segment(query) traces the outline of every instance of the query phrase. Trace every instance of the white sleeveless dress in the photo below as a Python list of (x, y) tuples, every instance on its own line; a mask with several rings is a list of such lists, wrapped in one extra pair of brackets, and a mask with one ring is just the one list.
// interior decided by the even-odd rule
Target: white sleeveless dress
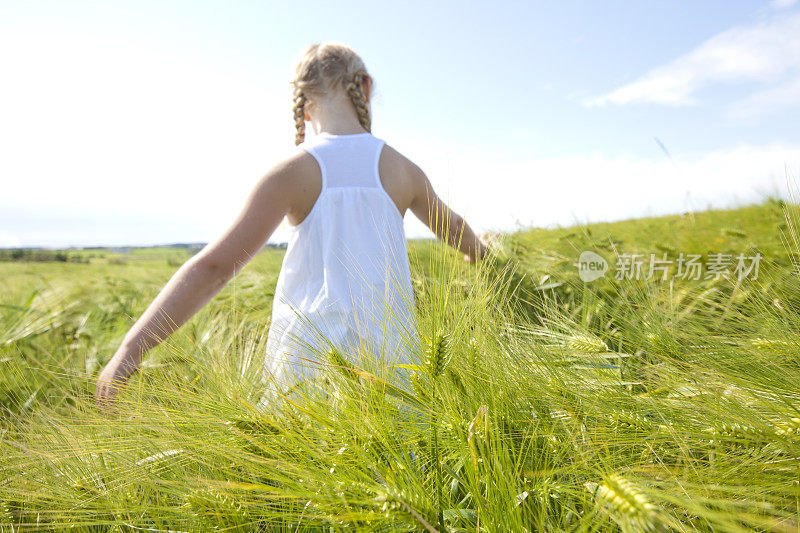
[(381, 183), (378, 168), (384, 141), (368, 133), (338, 135), (321, 133), (299, 145), (315, 158), (321, 170), (322, 182), (321, 191), (311, 211), (302, 222), (293, 227), (275, 290), (264, 372), (268, 389), (287, 389), (329, 361), (327, 356), (334, 347), (360, 368), (373, 361), (388, 365), (409, 362), (409, 356), (418, 341), (414, 316), (414, 299), (402, 216)]

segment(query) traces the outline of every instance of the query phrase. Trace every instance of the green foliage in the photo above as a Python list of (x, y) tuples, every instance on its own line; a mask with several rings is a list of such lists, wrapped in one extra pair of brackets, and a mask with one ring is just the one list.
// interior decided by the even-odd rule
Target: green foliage
[[(798, 273), (800, 210), (794, 203), (769, 202), (740, 209), (549, 230), (534, 229), (496, 239), (491, 259), (475, 267), (438, 243), (416, 241), (409, 244), (420, 338), (408, 338), (415, 360), (401, 366), (378, 365), (364, 353), (320, 353), (322, 373), (276, 401), (261, 402), (264, 390), (261, 374), (271, 300), (283, 252), (265, 249), (221, 294), (164, 344), (151, 351), (121, 396), (116, 414), (106, 414), (93, 407), (95, 379), (125, 333), (188, 254), (186, 250), (129, 251), (123, 265), (108, 262), (121, 254), (96, 255), (86, 263), (0, 262), (0, 530), (27, 531), (438, 531), (794, 531), (800, 526), (797, 458), (800, 454), (800, 277)], [(763, 253), (758, 279), (617, 280), (609, 275), (590, 283), (580, 281), (574, 262), (586, 248), (608, 256), (619, 253)]]
[(64, 262), (87, 263), (90, 261), (84, 257), (80, 254), (72, 253), (61, 250), (23, 249), (0, 249), (0, 261), (9, 262)]

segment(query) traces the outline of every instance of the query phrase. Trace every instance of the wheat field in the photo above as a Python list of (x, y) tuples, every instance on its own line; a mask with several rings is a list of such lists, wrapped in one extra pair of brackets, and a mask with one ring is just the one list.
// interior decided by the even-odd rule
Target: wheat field
[[(261, 374), (272, 296), (283, 251), (266, 248), (206, 307), (165, 343), (149, 353), (112, 412), (98, 411), (92, 398), (96, 377), (130, 327), (189, 252), (179, 249), (71, 251), (59, 258), (0, 257), (0, 519), (1, 531), (797, 531), (800, 527), (800, 285), (798, 269), (800, 214), (797, 204), (773, 199), (741, 208), (555, 229), (533, 229), (496, 237), (491, 258), (475, 267), (435, 242), (414, 241), (410, 247), (420, 340), (413, 364), (384, 368), (354, 353), (317, 354), (317, 376), (264, 408)], [(760, 254), (759, 274), (742, 279), (729, 273), (694, 279), (678, 278), (675, 263), (649, 279), (615, 278), (613, 269), (595, 282), (581, 281), (575, 262), (583, 250), (592, 250), (612, 263), (622, 254), (695, 255), (708, 262), (716, 254)]]

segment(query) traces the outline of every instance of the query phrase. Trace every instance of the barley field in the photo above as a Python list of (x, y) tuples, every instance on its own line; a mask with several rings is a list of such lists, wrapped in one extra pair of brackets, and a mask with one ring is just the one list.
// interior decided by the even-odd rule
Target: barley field
[[(127, 331), (190, 252), (185, 249), (85, 250), (38, 258), (0, 256), (0, 531), (623, 531), (798, 531), (800, 527), (800, 271), (800, 210), (796, 203), (773, 199), (745, 207), (557, 229), (533, 229), (495, 237), (492, 258), (475, 267), (435, 242), (412, 241), (409, 247), (421, 338), (414, 362), (401, 368), (379, 368), (355, 354), (333, 352), (319, 358), (317, 377), (266, 407), (258, 403), (262, 394), (261, 371), (272, 298), (283, 251), (265, 248), (213, 301), (165, 343), (150, 352), (111, 413), (96, 409), (92, 396), (97, 375)], [(608, 272), (594, 281), (582, 281), (576, 262), (585, 250), (608, 261)], [(737, 258), (759, 258), (758, 272), (737, 270)], [(644, 260), (640, 270), (619, 267), (638, 258)], [(401, 369), (411, 380), (394, 379)]]

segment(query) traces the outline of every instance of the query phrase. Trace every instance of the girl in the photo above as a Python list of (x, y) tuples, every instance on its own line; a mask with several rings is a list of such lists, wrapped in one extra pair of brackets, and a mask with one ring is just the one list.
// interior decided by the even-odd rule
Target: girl
[[(293, 229), (276, 286), (264, 374), (283, 385), (304, 376), (303, 361), (333, 346), (346, 351), (367, 344), (377, 353), (379, 344), (388, 352), (398, 349), (409, 329), (413, 298), (402, 217), (409, 209), (439, 237), (464, 254), (464, 259), (472, 263), (486, 255), (486, 249), (465, 221), (438, 198), (423, 170), (371, 133), (372, 114), (370, 104), (373, 82), (359, 56), (350, 48), (334, 41), (310, 46), (297, 64), (293, 83), (297, 150), (275, 166), (258, 182), (235, 221), (217, 240), (207, 245), (176, 272), (128, 333), (98, 379), (96, 398), (101, 405), (114, 399), (117, 389), (137, 368), (144, 353), (164, 340), (209, 302), (263, 246), (285, 216)], [(312, 123), (316, 137), (305, 140), (306, 121)]]

